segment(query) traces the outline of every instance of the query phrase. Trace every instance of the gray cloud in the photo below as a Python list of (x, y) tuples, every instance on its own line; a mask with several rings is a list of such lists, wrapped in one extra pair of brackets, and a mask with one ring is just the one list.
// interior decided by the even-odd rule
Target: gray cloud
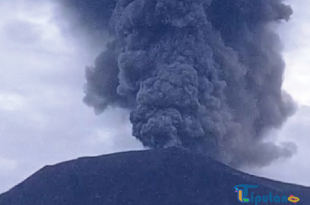
[(278, 161), (267, 167), (260, 169), (246, 168), (242, 170), (253, 174), (271, 178), (282, 181), (299, 184), (303, 185), (310, 186), (310, 178), (308, 177), (310, 169), (309, 158), (309, 148), (310, 140), (309, 136), (310, 130), (310, 124), (309, 120), (310, 112), (310, 106), (301, 106), (298, 111), (287, 123), (281, 130), (273, 133), (275, 140), (288, 141), (295, 141), (298, 145), (298, 151), (292, 158)]
[(111, 1), (67, 1), (77, 12), (81, 25), (90, 30), (109, 30), (114, 39), (98, 57), (93, 67), (87, 69), (86, 74), (87, 84), (85, 102), (99, 112), (103, 110), (109, 105), (123, 107), (131, 110), (130, 120), (133, 125), (133, 135), (142, 142), (144, 146), (154, 148), (170, 146), (178, 146), (212, 156), (229, 165), (237, 167), (247, 164), (255, 166), (266, 166), (276, 159), (291, 157), (294, 153), (296, 147), (292, 144), (275, 145), (271, 142), (266, 142), (269, 131), (280, 127), (294, 111), (294, 103), (288, 94), (281, 90), (285, 65), (281, 55), (282, 46), (279, 37), (270, 26), (289, 19), (293, 11), (280, 0), (270, 1), (260, 0), (238, 1), (206, 1), (202, 0), (188, 1), (157, 1), (147, 0)]

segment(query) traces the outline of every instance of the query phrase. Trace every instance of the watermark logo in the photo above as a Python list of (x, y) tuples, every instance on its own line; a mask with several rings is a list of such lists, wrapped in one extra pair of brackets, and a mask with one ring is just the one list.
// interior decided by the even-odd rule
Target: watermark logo
[(292, 195), (291, 194), (289, 198), (288, 196), (288, 200), (291, 202), (296, 203), (300, 200), (299, 198)]
[(253, 185), (243, 184), (239, 184), (241, 185), (237, 185), (234, 187), (233, 188), (237, 194), (237, 196), (238, 200), (242, 203), (255, 203), (255, 205), (259, 204), (260, 203), (269, 203), (267, 202), (274, 203), (287, 203), (288, 201), (293, 203), (297, 203), (300, 199), (298, 197), (291, 195), (288, 197), (284, 195), (282, 196), (276, 196), (278, 195), (273, 196), (271, 192), (267, 195), (262, 195), (264, 196), (259, 195), (255, 195), (255, 197), (253, 192), (251, 192), (251, 196), (247, 196), (249, 195), (249, 189), (251, 189), (259, 187), (259, 185)]
[[(243, 203), (248, 203), (251, 201), (249, 200), (251, 199), (247, 198), (248, 194), (248, 189), (251, 188), (256, 188), (260, 185), (253, 186), (253, 185), (240, 184), (242, 185), (238, 185), (234, 187), (236, 193), (237, 191), (238, 195), (238, 200)], [(244, 189), (241, 189), (242, 188)]]

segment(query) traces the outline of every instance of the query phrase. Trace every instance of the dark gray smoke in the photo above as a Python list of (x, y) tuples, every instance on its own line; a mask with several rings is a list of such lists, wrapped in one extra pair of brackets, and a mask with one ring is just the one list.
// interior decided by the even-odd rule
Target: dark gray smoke
[(110, 105), (123, 107), (132, 110), (130, 120), (133, 126), (133, 135), (142, 142), (144, 146), (154, 148), (172, 146), (179, 146), (210, 155), (231, 166), (252, 165), (264, 166), (277, 159), (292, 156), (294, 148), (291, 144), (280, 146), (267, 142), (265, 138), (269, 131), (280, 126), (294, 112), (294, 105), (290, 97), (281, 90), (285, 65), (281, 55), (281, 45), (279, 37), (271, 28), (284, 20), (288, 20), (292, 12), (291, 8), (283, 4), (282, 0), (100, 0), (73, 0), (66, 3), (77, 11), (79, 20), (89, 29), (109, 31), (114, 39), (97, 58), (94, 67), (88, 68), (86, 72), (87, 81), (85, 102), (100, 112)]

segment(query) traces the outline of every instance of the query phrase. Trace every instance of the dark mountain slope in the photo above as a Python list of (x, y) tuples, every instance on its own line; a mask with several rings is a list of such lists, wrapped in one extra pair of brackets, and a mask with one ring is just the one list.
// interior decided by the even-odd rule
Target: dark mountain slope
[(272, 181), (248, 175), (232, 169), (213, 160), (196, 155), (174, 148), (167, 149), (129, 152), (96, 157), (88, 157), (45, 167), (8, 192), (0, 195), (0, 205), (232, 205), (243, 204), (237, 200), (237, 193), (234, 192), (233, 187), (239, 184), (249, 184), (254, 185), (259, 184), (258, 188), (248, 190), (256, 195), (265, 195), (270, 192), (274, 195), (294, 195), (300, 197), (299, 205), (310, 205), (310, 192), (309, 188)]

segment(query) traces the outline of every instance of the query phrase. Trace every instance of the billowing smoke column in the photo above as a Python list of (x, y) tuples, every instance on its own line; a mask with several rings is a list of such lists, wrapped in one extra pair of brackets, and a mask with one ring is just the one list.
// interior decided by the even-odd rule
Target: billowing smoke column
[(86, 74), (87, 81), (85, 102), (100, 112), (110, 105), (123, 107), (131, 110), (130, 120), (133, 126), (133, 135), (142, 142), (144, 146), (155, 148), (171, 146), (178, 146), (210, 155), (232, 166), (250, 165), (265, 166), (274, 160), (292, 155), (294, 146), (290, 144), (278, 146), (265, 140), (265, 136), (271, 129), (280, 127), (293, 112), (294, 108), (291, 98), (281, 90), (284, 69), (285, 65), (281, 57), (281, 45), (278, 35), (270, 28), (283, 20), (288, 20), (292, 12), (291, 8), (283, 4), (281, 0), (120, 0), (75, 1), (71, 4), (79, 13), (80, 20), (89, 28), (109, 31), (115, 39), (107, 45), (107, 49), (98, 56), (94, 67), (88, 68)]

